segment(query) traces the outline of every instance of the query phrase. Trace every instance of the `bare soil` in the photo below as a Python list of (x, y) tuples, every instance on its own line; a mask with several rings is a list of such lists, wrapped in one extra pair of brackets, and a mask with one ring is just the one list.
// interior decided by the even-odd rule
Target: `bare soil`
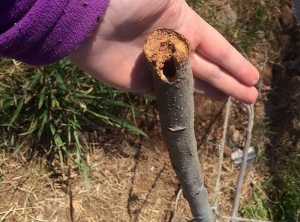
[[(176, 221), (187, 221), (192, 218), (188, 205), (182, 195), (178, 195), (180, 187), (170, 163), (167, 150), (162, 140), (161, 135), (158, 116), (154, 106), (145, 117), (139, 120), (138, 124), (150, 137), (144, 138), (124, 130), (116, 130), (112, 132), (96, 132), (92, 135), (85, 135), (88, 158), (90, 191), (89, 196), (82, 174), (68, 161), (62, 167), (57, 159), (50, 163), (42, 157), (35, 156), (28, 163), (26, 152), (13, 156), (4, 154), (0, 156), (0, 221), (20, 221), (24, 222), (41, 221), (56, 221), (63, 222), (76, 221), (80, 222), (105, 221)], [(255, 124), (253, 140), (258, 155), (255, 163), (248, 169), (242, 192), (241, 204), (246, 203), (251, 197), (254, 189), (258, 190), (263, 199), (268, 199), (267, 194), (259, 190), (259, 186), (270, 177), (273, 171), (282, 166), (276, 162), (283, 153), (279, 150), (274, 148), (288, 132), (296, 136), (293, 141), (299, 149), (300, 111), (300, 95), (299, 91), (300, 75), (300, 33), (291, 14), (289, 1), (276, 1), (268, 1), (270, 9), (268, 13), (269, 19), (274, 22), (271, 30), (263, 34), (268, 42), (254, 46), (248, 54), (250, 60), (262, 73), (261, 95), (255, 106)], [(195, 95), (195, 128), (200, 160), (211, 204), (213, 204), (216, 178), (218, 173), (219, 152), (218, 147), (222, 136), (225, 111), (225, 103), (216, 102), (199, 95)], [(229, 147), (234, 133), (238, 130), (238, 140), (234, 145), (242, 147), (245, 140), (247, 121), (246, 109), (237, 101), (233, 100), (233, 108), (231, 113), (221, 177), (221, 189), (218, 195), (218, 208), (221, 215), (230, 215), (238, 170), (232, 163), (230, 157), (231, 151)], [(226, 8), (226, 1), (209, 1), (212, 7), (219, 9)], [(267, 137), (261, 131), (266, 128), (274, 133)], [(277, 47), (271, 47), (275, 38), (278, 43)], [(175, 216), (175, 204), (177, 196), (179, 199)], [(223, 218), (218, 221), (228, 221)], [(266, 58), (266, 49), (269, 54)]]

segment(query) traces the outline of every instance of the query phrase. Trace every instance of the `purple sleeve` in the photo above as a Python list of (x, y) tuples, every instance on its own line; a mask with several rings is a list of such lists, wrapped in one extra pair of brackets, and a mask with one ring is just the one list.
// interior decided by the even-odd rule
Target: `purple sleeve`
[(58, 61), (66, 56), (71, 52), (78, 47), (81, 42), (90, 35), (105, 12), (109, 0), (0, 0), (0, 56), (8, 57), (33, 65), (43, 65), (53, 63)]

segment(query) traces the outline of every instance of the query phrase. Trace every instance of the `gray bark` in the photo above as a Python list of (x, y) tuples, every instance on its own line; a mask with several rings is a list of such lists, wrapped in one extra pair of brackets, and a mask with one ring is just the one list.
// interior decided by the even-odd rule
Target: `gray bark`
[[(208, 193), (205, 187), (197, 152), (196, 141), (194, 131), (194, 99), (193, 94), (194, 88), (192, 71), (189, 60), (189, 45), (186, 39), (179, 34), (167, 29), (160, 29), (155, 32), (147, 40), (144, 47), (144, 52), (150, 68), (153, 78), (158, 108), (161, 124), (163, 137), (168, 148), (171, 162), (182, 188), (184, 196), (188, 201), (193, 215), (198, 222), (212, 222), (216, 220), (208, 201)], [(182, 57), (182, 46), (176, 46), (178, 39), (186, 45), (186, 55)], [(161, 45), (166, 45), (162, 42), (166, 42), (168, 47), (158, 49), (156, 44), (153, 39), (158, 41), (162, 40)], [(169, 38), (164, 38), (160, 36), (164, 31)], [(166, 54), (162, 56), (157, 56), (158, 53)], [(156, 53), (152, 51), (156, 49)], [(174, 37), (177, 40), (174, 42)], [(150, 47), (153, 43), (153, 48)]]

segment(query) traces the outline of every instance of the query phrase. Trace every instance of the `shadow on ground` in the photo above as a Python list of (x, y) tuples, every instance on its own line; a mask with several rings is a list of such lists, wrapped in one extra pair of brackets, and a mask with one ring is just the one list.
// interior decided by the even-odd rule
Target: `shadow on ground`
[(268, 180), (273, 185), (269, 186), (268, 195), (272, 201), (270, 206), (274, 215), (270, 215), (273, 221), (289, 221), (291, 222), (300, 220), (300, 142), (300, 48), (300, 29), (294, 24), (286, 25), (282, 24), (282, 29), (279, 38), (279, 46), (281, 52), (277, 60), (272, 66), (272, 76), (271, 90), (268, 96), (266, 106), (266, 122), (268, 130), (268, 134), (269, 142), (266, 147), (267, 158), (272, 177)]

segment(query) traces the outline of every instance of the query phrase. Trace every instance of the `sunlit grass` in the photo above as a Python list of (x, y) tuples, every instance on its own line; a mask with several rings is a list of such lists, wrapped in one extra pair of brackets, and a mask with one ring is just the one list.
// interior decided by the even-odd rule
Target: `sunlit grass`
[[(9, 152), (17, 155), (22, 149), (27, 140), (34, 140), (35, 147), (41, 147), (41, 150), (35, 150), (50, 159), (55, 155), (59, 156), (61, 163), (67, 157), (72, 160), (74, 166), (82, 170), (88, 188), (88, 167), (86, 163), (84, 145), (80, 137), (82, 131), (103, 130), (107, 128), (115, 129), (124, 127), (136, 133), (146, 136), (146, 134), (134, 125), (137, 110), (131, 102), (131, 96), (127, 93), (105, 86), (100, 82), (87, 75), (73, 65), (67, 60), (63, 60), (53, 65), (41, 67), (32, 67), (7, 59), (0, 59), (0, 66), (1, 67), (0, 74), (0, 139)], [(130, 112), (131, 119), (129, 120), (124, 117)], [(70, 154), (76, 152), (75, 158)]]

